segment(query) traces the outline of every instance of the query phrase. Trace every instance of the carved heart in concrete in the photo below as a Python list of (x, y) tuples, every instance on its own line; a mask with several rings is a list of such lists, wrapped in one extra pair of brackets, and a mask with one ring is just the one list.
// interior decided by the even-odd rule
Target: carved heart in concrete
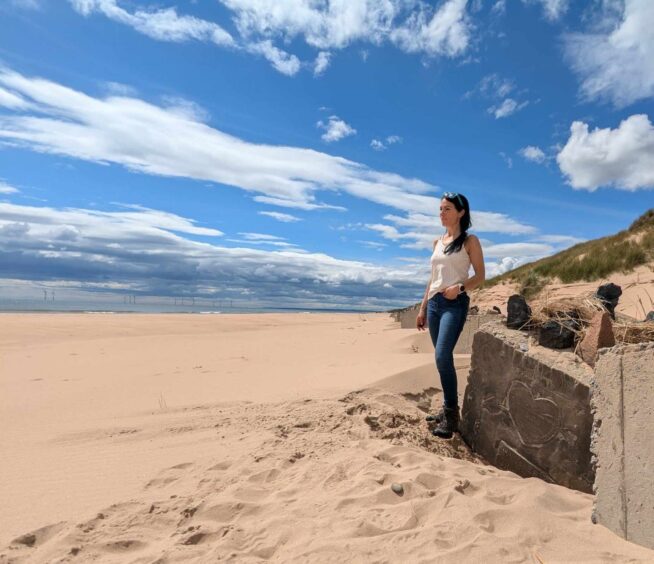
[(534, 397), (532, 391), (524, 382), (514, 381), (507, 392), (506, 403), (509, 413), (522, 443), (527, 446), (534, 447), (542, 446), (554, 438), (560, 429), (561, 416), (559, 407), (552, 399), (540, 397)]

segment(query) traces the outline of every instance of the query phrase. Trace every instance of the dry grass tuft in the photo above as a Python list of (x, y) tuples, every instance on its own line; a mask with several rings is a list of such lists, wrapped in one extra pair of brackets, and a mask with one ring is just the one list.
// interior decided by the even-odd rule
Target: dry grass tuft
[[(575, 333), (577, 342), (581, 341), (587, 332), (590, 321), (597, 312), (605, 311), (601, 301), (592, 294), (583, 296), (551, 300), (543, 299), (534, 301), (531, 305), (532, 311), (532, 322), (536, 327), (550, 321), (554, 321)], [(613, 322), (613, 331), (617, 343), (634, 344), (654, 341), (654, 322), (632, 321), (621, 318)]]

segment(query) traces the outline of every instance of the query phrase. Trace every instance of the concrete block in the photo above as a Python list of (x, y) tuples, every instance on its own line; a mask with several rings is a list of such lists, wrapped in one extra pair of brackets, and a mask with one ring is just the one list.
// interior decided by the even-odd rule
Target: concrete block
[(602, 524), (627, 540), (654, 549), (654, 343), (633, 345), (621, 345), (608, 349), (600, 350), (592, 383), (592, 405), (594, 416), (592, 447), (596, 469), (594, 489), (596, 495), (593, 516), (594, 522)]
[(591, 464), (590, 440), (592, 423), (589, 386), (592, 375), (592, 369), (571, 352), (555, 351), (530, 344), (530, 339), (524, 332), (509, 329), (500, 322), (495, 321), (482, 326), (475, 334), (472, 348), (471, 367), (462, 410), (461, 435), (470, 446), (492, 464), (526, 477), (534, 477), (586, 492), (591, 492), (595, 473)]

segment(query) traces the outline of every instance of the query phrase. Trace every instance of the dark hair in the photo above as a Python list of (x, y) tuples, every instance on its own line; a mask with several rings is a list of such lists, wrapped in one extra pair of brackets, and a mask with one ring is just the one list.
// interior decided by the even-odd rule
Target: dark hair
[(472, 224), (471, 220), (469, 203), (466, 197), (463, 194), (447, 192), (441, 197), (451, 203), (452, 203), (457, 211), (464, 211), (464, 215), (460, 219), (460, 228), (461, 232), (459, 236), (447, 245), (444, 251), (445, 254), (449, 254), (460, 251), (468, 235), (467, 231)]

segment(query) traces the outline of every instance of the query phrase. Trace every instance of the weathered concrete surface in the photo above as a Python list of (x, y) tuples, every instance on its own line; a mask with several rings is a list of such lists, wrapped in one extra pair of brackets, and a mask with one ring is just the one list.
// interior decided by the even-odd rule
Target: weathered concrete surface
[(501, 322), (491, 322), (481, 327), (475, 334), (472, 350), (471, 367), (463, 404), (461, 433), (465, 441), (492, 464), (527, 477), (534, 477), (590, 493), (594, 479), (594, 472), (591, 464), (590, 441), (592, 423), (589, 386), (593, 370), (571, 352), (555, 351), (531, 344), (531, 339), (523, 332), (506, 328)]
[(592, 449), (596, 465), (596, 477), (594, 487), (596, 495), (593, 519), (629, 541), (654, 549), (654, 343), (634, 345), (621, 345), (608, 349), (600, 349), (592, 385), (592, 404), (595, 420), (593, 428)]

